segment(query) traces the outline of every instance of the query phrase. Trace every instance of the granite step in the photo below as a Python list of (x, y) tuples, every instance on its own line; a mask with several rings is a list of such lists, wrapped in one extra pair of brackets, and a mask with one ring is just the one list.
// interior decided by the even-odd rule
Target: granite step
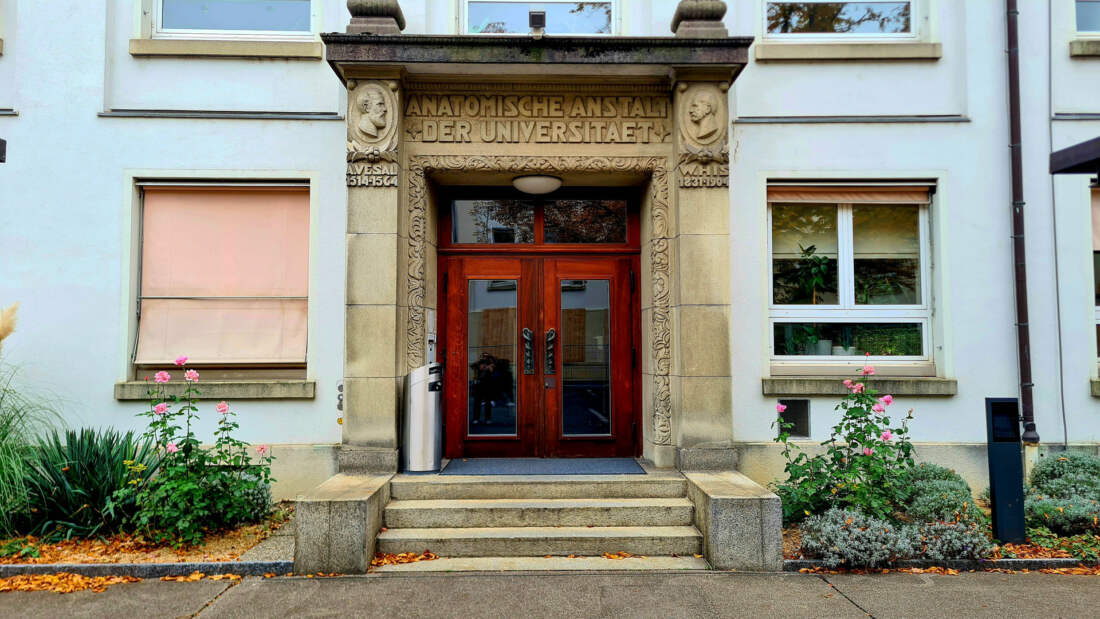
[(701, 553), (702, 537), (695, 526), (555, 527), (532, 526), (528, 527), (458, 528), (398, 528), (382, 531), (377, 538), (377, 551), (385, 553), (420, 552), (429, 550), (442, 557), (597, 556), (607, 553), (625, 552), (637, 555), (656, 556), (690, 556)]
[(686, 482), (681, 474), (663, 472), (659, 474), (635, 475), (553, 475), (519, 476), (397, 475), (390, 481), (391, 500), (521, 499), (600, 498), (676, 498), (686, 496)]
[(469, 499), (447, 500), (394, 500), (386, 506), (384, 516), (385, 526), (392, 528), (508, 527), (553, 526), (592, 526), (607, 527), (692, 525), (693, 507), (688, 498), (580, 498), (558, 499)]

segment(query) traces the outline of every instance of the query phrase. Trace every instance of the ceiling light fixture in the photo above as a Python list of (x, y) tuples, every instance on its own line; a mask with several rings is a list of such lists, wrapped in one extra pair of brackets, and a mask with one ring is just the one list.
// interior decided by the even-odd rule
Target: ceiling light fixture
[(524, 175), (513, 178), (512, 183), (515, 188), (524, 193), (536, 195), (546, 194), (554, 191), (561, 187), (562, 183), (562, 179), (558, 177), (547, 175)]

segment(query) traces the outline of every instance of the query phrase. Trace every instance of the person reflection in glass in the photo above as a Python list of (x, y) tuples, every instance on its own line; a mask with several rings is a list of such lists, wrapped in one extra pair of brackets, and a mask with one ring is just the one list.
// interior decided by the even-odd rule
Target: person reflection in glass
[(474, 403), (471, 425), (486, 424), (492, 423), (492, 408), (494, 404), (493, 399), (496, 388), (494, 377), (496, 361), (494, 357), (487, 353), (482, 353), (477, 362), (470, 366), (476, 372), (472, 387)]

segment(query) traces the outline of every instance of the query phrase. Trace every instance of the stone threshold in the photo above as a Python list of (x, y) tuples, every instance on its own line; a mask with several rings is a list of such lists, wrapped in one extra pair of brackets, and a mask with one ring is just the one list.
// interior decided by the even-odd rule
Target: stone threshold
[[(942, 561), (926, 560), (900, 560), (874, 569), (918, 568), (923, 569), (937, 567), (961, 570), (976, 570), (999, 569), (1016, 571), (1029, 570), (1071, 568), (1083, 565), (1087, 567), (1100, 565), (1100, 562), (1092, 562), (1069, 558), (1047, 558), (1045, 559), (1009, 559), (987, 560), (946, 560)], [(822, 560), (804, 559), (786, 559), (783, 563), (783, 572), (797, 572), (802, 569), (848, 569), (846, 568), (827, 568)]]
[(573, 558), (555, 556), (551, 557), (461, 557), (451, 558), (443, 557), (434, 560), (411, 563), (372, 567), (370, 573), (474, 572), (573, 572), (577, 571), (605, 573), (647, 571), (688, 571), (711, 570), (710, 566), (703, 558), (672, 556), (636, 556), (620, 559), (610, 559), (600, 556), (579, 556)]
[(146, 579), (168, 576), (186, 576), (194, 572), (200, 572), (207, 575), (222, 574), (232, 574), (246, 576), (260, 576), (267, 573), (286, 575), (293, 571), (293, 561), (287, 560), (268, 561), (179, 562), (173, 563), (82, 563), (0, 564), (0, 578), (22, 575), (32, 575), (53, 574), (62, 572), (73, 573), (89, 577), (112, 576), (130, 576)]

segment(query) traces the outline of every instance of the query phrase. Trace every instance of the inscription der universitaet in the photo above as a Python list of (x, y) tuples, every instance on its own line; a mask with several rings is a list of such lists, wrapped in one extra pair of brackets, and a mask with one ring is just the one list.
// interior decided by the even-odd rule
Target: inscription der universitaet
[(426, 142), (461, 143), (479, 142), (492, 143), (657, 143), (666, 141), (670, 134), (668, 119), (670, 104), (667, 97), (644, 96), (526, 95), (440, 95), (414, 94), (409, 97), (405, 109), (411, 139)]

